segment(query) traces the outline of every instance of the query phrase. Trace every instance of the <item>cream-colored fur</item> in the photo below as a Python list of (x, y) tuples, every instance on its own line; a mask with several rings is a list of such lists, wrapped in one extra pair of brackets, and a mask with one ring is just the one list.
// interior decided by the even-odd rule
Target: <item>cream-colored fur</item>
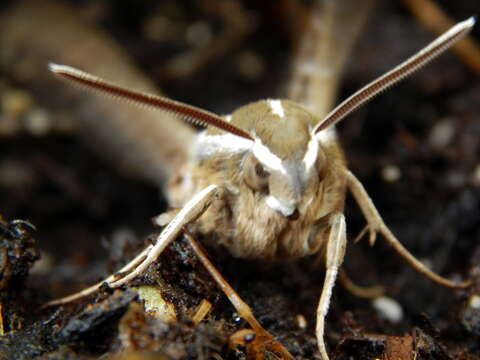
[[(325, 139), (318, 136), (314, 138), (319, 142), (319, 151), (322, 155), (315, 164), (316, 168), (312, 170), (299, 171), (304, 186), (298, 200), (299, 217), (295, 220), (291, 220), (268, 206), (266, 200), (268, 193), (252, 189), (245, 181), (243, 171), (243, 162), (247, 160), (251, 150), (239, 147), (236, 152), (224, 147), (209, 156), (196, 157), (193, 153), (193, 159), (185, 179), (188, 183), (188, 191), (184, 191), (187, 187), (181, 184), (183, 191), (171, 192), (171, 194), (181, 194), (181, 198), (172, 198), (172, 202), (181, 205), (190, 199), (194, 194), (210, 184), (216, 184), (227, 187), (222, 199), (215, 203), (194, 224), (197, 232), (203, 234), (206, 241), (227, 247), (234, 256), (245, 258), (269, 260), (282, 260), (298, 258), (319, 251), (329, 237), (329, 218), (332, 214), (343, 211), (346, 183), (343, 169), (345, 165), (343, 154), (339, 146), (331, 138)], [(308, 134), (315, 119), (309, 112), (288, 101), (282, 101), (284, 112), (283, 118), (275, 114), (265, 115), (271, 108), (265, 100), (238, 109), (232, 116), (232, 122), (261, 138), (267, 147), (276, 149), (276, 153), (283, 161), (302, 162), (312, 137)], [(255, 107), (264, 119), (242, 119), (238, 114), (245, 116), (255, 114)], [(279, 150), (280, 145), (279, 138), (295, 139), (284, 146), (289, 148)], [(277, 132), (270, 134), (264, 121), (268, 121)], [(280, 192), (289, 192), (280, 185), (275, 188)], [(223, 136), (219, 131), (213, 130), (212, 135)], [(284, 126), (286, 117), (291, 124)], [(246, 125), (255, 127), (250, 130)]]

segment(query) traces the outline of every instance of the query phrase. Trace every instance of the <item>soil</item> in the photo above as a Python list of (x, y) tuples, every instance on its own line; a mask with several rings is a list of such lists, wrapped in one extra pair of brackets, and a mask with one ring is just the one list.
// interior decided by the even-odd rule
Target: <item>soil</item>
[[(218, 359), (245, 359), (249, 341), (235, 348), (228, 343), (234, 333), (247, 327), (182, 238), (170, 245), (146, 274), (130, 285), (114, 291), (105, 287), (99, 293), (63, 306), (41, 309), (44, 302), (76, 291), (101, 279), (133, 257), (158, 231), (149, 220), (168, 208), (156, 185), (126, 175), (84, 136), (77, 136), (71, 115), (47, 105), (55, 102), (55, 93), (24, 82), (0, 65), (0, 305), (0, 359)], [(473, 286), (458, 291), (437, 285), (415, 272), (380, 238), (373, 248), (364, 240), (349, 246), (344, 267), (355, 282), (363, 285), (382, 284), (387, 297), (403, 310), (396, 321), (375, 307), (372, 300), (357, 298), (339, 284), (335, 287), (326, 327), (326, 339), (332, 359), (411, 359), (414, 352), (417, 360), (449, 359), (480, 360), (480, 116), (480, 79), (457, 57), (449, 52), (407, 81), (380, 96), (339, 125), (340, 138), (351, 169), (363, 183), (388, 225), (411, 252), (438, 272), (453, 279), (472, 278)], [(284, 94), (292, 52), (292, 28), (286, 25), (285, 14), (269, 2), (241, 1), (251, 23), (249, 32), (223, 55), (208, 60), (204, 66), (187, 76), (174, 75), (168, 69), (169, 60), (193, 48), (185, 34), (190, 25), (196, 24), (192, 31), (222, 32), (225, 19), (209, 12), (196, 1), (67, 1), (83, 19), (100, 28), (125, 48), (140, 68), (171, 97), (223, 114), (250, 101)], [(222, 249), (207, 248), (211, 258), (229, 282), (249, 304), (260, 323), (298, 359), (320, 359), (314, 334), (316, 306), (323, 282), (322, 269), (314, 266), (315, 257), (284, 264), (262, 264), (235, 259)], [(344, 98), (418, 49), (433, 38), (403, 6), (383, 3), (376, 6), (347, 66), (340, 96)], [(159, 289), (166, 303), (174, 304), (176, 322), (159, 321), (143, 310), (137, 288), (147, 285)], [(478, 4), (467, 0), (440, 3), (452, 18), (462, 19), (479, 12)], [(348, 199), (346, 210), (350, 239), (364, 226), (364, 220), (352, 199)], [(38, 132), (28, 124), (38, 115), (43, 119), (65, 117), (67, 126)], [(204, 298), (213, 305), (205, 320), (195, 326), (191, 316)], [(152, 20), (164, 11), (175, 20), (166, 25)], [(5, 16), (14, 2), (9, 0), (0, 6), (0, 16)], [(171, 26), (165, 35), (154, 26)], [(478, 25), (472, 36), (480, 40)], [(247, 57), (252, 67), (241, 66)]]

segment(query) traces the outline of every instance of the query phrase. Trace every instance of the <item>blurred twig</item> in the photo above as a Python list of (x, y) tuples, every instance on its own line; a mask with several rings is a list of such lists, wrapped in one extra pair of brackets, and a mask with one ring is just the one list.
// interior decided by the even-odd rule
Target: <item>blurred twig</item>
[(310, 11), (310, 15), (304, 27), (296, 53), (288, 97), (309, 107), (314, 113), (320, 117), (326, 114), (332, 107), (335, 99), (343, 68), (349, 56), (355, 40), (360, 32), (376, 0), (367, 0), (360, 2), (352, 0), (327, 1), (318, 0)]
[(51, 61), (72, 65), (127, 86), (149, 92), (157, 92), (154, 84), (136, 68), (128, 54), (105, 34), (92, 25), (81, 22), (74, 9), (53, 0), (20, 1), (3, 13), (0, 22), (0, 62), (10, 73), (34, 91), (35, 95), (52, 107), (67, 109), (74, 117), (80, 121), (85, 139), (94, 146), (99, 154), (106, 155), (112, 163), (138, 177), (146, 178), (156, 184), (161, 184), (185, 164), (192, 139), (194, 133), (192, 129), (174, 117), (110, 100), (103, 97), (76, 89), (59, 81), (52, 76), (47, 69), (47, 63)]

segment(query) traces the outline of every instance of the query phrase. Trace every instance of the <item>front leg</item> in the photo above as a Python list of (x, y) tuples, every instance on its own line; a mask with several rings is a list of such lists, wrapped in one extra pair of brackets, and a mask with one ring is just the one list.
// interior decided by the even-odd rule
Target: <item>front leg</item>
[(194, 196), (180, 211), (164, 229), (160, 235), (159, 235), (155, 244), (143, 262), (127, 275), (109, 284), (112, 287), (119, 287), (143, 273), (151, 263), (155, 262), (166, 246), (180, 234), (184, 226), (194, 221), (204, 213), (214, 201), (216, 199), (220, 196), (220, 187), (212, 184), (207, 187)]
[(216, 198), (220, 197), (221, 189), (218, 185), (209, 185), (192, 198), (163, 230), (158, 237), (155, 245), (150, 245), (131, 261), (116, 273), (111, 275), (104, 280), (92, 286), (72, 295), (45, 303), (44, 307), (67, 303), (90, 294), (98, 290), (101, 286), (105, 284), (112, 288), (118, 288), (143, 273), (149, 265), (156, 261), (159, 256), (168, 244), (176, 238), (182, 230), (184, 226), (194, 221), (204, 213)]
[(359, 180), (347, 169), (346, 172), (348, 186), (367, 221), (367, 226), (365, 229), (370, 232), (370, 239), (371, 245), (374, 241), (377, 233), (381, 234), (405, 261), (411, 265), (416, 270), (420, 273), (433, 281), (445, 286), (455, 288), (461, 288), (468, 287), (471, 283), (471, 281), (454, 282), (439, 275), (429, 269), (408, 251), (400, 242), (385, 224), (379, 213), (365, 189)]
[(346, 248), (346, 227), (345, 218), (343, 213), (337, 213), (332, 218), (331, 223), (331, 227), (327, 245), (326, 256), (326, 271), (324, 283), (317, 311), (317, 315), (316, 334), (319, 350), (323, 360), (329, 360), (324, 340), (324, 336), (325, 318), (327, 314), (333, 289), (337, 276), (338, 270), (343, 262)]

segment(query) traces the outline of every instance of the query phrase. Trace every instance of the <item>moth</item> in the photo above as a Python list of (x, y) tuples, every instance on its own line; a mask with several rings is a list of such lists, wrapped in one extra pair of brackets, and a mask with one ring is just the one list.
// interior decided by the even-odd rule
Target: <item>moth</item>
[(70, 296), (50, 302), (49, 306), (62, 304), (92, 293), (106, 284), (112, 288), (118, 288), (143, 273), (149, 265), (155, 262), (166, 246), (180, 234), (184, 233), (207, 268), (233, 303), (250, 324), (257, 335), (263, 336), (265, 345), (286, 358), (292, 357), (287, 350), (273, 340), (256, 321), (248, 308), (215, 270), (193, 237), (202, 233), (204, 239), (225, 247), (236, 257), (276, 261), (298, 258), (321, 252), (325, 254), (326, 273), (317, 311), (316, 335), (321, 356), (324, 360), (328, 359), (324, 336), (325, 320), (337, 274), (344, 258), (347, 241), (344, 205), (346, 193), (350, 190), (368, 223), (360, 235), (369, 234), (369, 241), (373, 245), (378, 233), (416, 270), (437, 283), (450, 287), (467, 287), (468, 281), (454, 282), (429, 270), (404, 247), (386, 225), (360, 181), (348, 170), (344, 154), (337, 140), (335, 125), (359, 107), (384, 90), (410, 75), (442, 53), (471, 30), (475, 22), (473, 17), (459, 23), (408, 59), (351, 95), (322, 119), (301, 105), (287, 99), (266, 99), (243, 106), (224, 117), (208, 111), (163, 97), (134, 91), (65, 65), (50, 64), (49, 69), (60, 77), (102, 93), (171, 113), (188, 122), (208, 128), (198, 134), (188, 165), (169, 183), (167, 191), (170, 204), (180, 210), (158, 218), (159, 224), (166, 225), (156, 240), (120, 270), (99, 283)]

